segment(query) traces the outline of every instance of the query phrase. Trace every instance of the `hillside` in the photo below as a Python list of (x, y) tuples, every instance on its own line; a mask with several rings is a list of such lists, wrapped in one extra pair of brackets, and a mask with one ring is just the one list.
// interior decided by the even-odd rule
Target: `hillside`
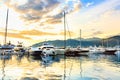
[[(118, 44), (118, 40), (120, 43), (120, 35), (116, 35), (118, 36), (113, 36), (105, 39), (95, 38), (82, 39), (81, 42), (82, 47), (95, 46), (101, 46), (103, 42), (104, 47), (105, 46), (114, 46)], [(64, 41), (62, 40), (54, 40), (50, 41), (40, 42), (33, 45), (32, 46), (36, 47), (40, 46), (44, 43), (46, 42), (52, 44), (57, 47), (63, 47), (64, 45)], [(79, 46), (80, 42), (79, 43), (79, 39), (70, 39), (66, 40), (66, 46), (76, 47)]]

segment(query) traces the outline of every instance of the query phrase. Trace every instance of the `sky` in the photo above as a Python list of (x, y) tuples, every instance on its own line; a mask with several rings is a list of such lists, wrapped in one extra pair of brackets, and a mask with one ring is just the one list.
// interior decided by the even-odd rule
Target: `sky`
[(8, 26), (7, 38), (7, 42), (11, 41), (12, 43), (17, 44), (18, 41), (23, 43), (28, 46), (42, 41), (53, 40), (63, 40), (64, 38), (64, 12), (66, 13), (65, 18), (67, 34), (67, 39), (72, 38), (76, 38), (80, 36), (80, 28), (82, 32), (82, 38), (90, 38), (94, 37), (105, 38), (116, 35), (120, 35), (120, 0), (0, 0), (0, 44), (4, 44), (4, 36), (6, 23), (7, 9), (9, 9), (8, 18), (8, 23), (7, 28)]

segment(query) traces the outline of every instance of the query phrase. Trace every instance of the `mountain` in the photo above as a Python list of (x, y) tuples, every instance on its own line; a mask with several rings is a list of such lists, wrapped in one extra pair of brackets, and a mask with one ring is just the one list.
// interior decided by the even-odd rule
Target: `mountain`
[(109, 37), (108, 39), (120, 40), (120, 35), (116, 35), (116, 36)]
[[(82, 37), (81, 42), (82, 47), (96, 46), (101, 46), (103, 43), (103, 46), (107, 47), (105, 46), (113, 46), (118, 45), (118, 42), (120, 42), (120, 35), (116, 35), (118, 36), (113, 36), (105, 39), (95, 38), (97, 37), (92, 38), (84, 39)], [(44, 43), (47, 42), (45, 43), (49, 43), (57, 47), (64, 47), (64, 40), (54, 40), (50, 41), (46, 41), (37, 43), (31, 46), (37, 47), (40, 46)], [(80, 43), (78, 38), (74, 39), (70, 39), (66, 40), (66, 46), (76, 47), (79, 46)]]
[[(88, 39), (81, 38), (82, 41), (91, 41), (102, 40), (100, 38), (94, 37), (92, 38), (86, 38)], [(74, 39), (77, 40), (81, 40), (78, 38)]]
[(114, 36), (104, 39), (104, 46), (113, 46), (120, 45), (120, 35), (115, 35), (117, 36)]

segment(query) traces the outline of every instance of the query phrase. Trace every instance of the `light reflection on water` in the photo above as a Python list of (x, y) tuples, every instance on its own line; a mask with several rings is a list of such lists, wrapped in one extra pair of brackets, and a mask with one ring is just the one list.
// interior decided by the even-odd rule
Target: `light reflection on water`
[[(66, 57), (65, 61), (64, 58), (64, 56), (50, 56), (49, 60), (46, 62), (42, 61), (40, 58), (36, 58), (31, 56), (25, 55), (12, 55), (1, 56), (0, 54), (0, 80), (119, 80), (120, 78), (120, 55), (108, 55), (96, 54), (92, 54), (87, 57)], [(66, 67), (65, 65), (66, 62)]]

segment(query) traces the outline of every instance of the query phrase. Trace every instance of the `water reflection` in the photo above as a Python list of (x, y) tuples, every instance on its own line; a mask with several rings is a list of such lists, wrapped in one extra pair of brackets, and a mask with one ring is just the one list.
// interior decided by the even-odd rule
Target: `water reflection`
[(120, 51), (118, 51), (116, 52), (117, 60), (119, 63), (120, 61)]
[(2, 75), (1, 79), (4, 80), (5, 80), (6, 73), (5, 75), (5, 73), (6, 61), (7, 60), (11, 59), (11, 55), (0, 55), (1, 64), (3, 65), (1, 65), (2, 67), (1, 66)]
[(34, 77), (23, 77), (19, 80), (40, 80)]
[[(46, 57), (47, 59), (39, 57), (35, 57), (27, 55), (7, 55), (1, 56), (0, 54), (0, 80), (119, 80), (120, 76), (119, 77), (120, 71), (120, 55), (109, 55), (97, 54), (93, 54), (86, 57), (65, 57), (61, 55), (56, 56), (52, 56)], [(45, 61), (46, 60), (48, 61)]]
[(80, 56), (80, 76), (82, 79), (82, 58)]
[(18, 62), (19, 64), (21, 61), (21, 59), (25, 56), (22, 54), (20, 55), (16, 55), (16, 59)]
[(2, 67), (2, 71), (3, 77), (2, 75), (2, 80), (4, 80), (5, 74), (5, 69), (4, 71), (5, 67), (5, 59), (3, 59), (2, 64), (3, 64)]

